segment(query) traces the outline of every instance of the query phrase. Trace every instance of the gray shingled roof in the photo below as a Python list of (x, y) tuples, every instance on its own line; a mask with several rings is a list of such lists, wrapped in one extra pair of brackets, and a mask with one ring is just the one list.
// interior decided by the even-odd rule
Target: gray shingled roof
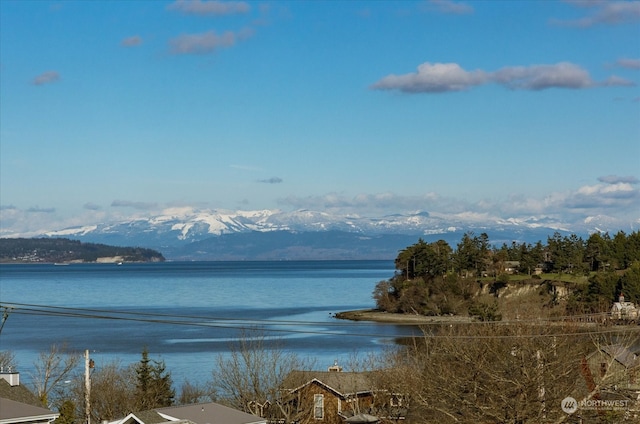
[(139, 419), (146, 424), (157, 424), (164, 423), (168, 420), (161, 416), (157, 411), (153, 410), (147, 410), (149, 411), (136, 412), (134, 415)]
[(157, 413), (175, 418), (181, 420), (187, 420), (197, 424), (266, 424), (266, 419), (253, 415), (216, 403), (204, 403), (155, 409)]
[(617, 345), (610, 345), (602, 347), (602, 351), (604, 352), (613, 358), (618, 362), (627, 368), (631, 368), (636, 366), (640, 366), (640, 362), (635, 354), (623, 345), (615, 344)]
[(285, 379), (282, 385), (284, 389), (295, 391), (315, 381), (319, 384), (323, 385), (337, 394), (344, 397), (348, 395), (371, 392), (374, 388), (370, 378), (370, 373), (358, 372), (313, 371), (292, 371)]
[(13, 400), (0, 397), (0, 423), (8, 423), (22, 421), (51, 421), (57, 418), (60, 415), (44, 408), (27, 404)]
[(22, 385), (11, 386), (8, 381), (0, 378), (0, 397), (12, 400), (30, 405), (35, 406), (41, 407), (42, 405), (38, 397), (33, 394), (29, 389)]

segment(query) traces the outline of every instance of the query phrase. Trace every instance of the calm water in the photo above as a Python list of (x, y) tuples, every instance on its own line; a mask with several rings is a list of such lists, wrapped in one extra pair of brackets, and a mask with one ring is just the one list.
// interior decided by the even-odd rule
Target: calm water
[(393, 345), (395, 337), (414, 333), (414, 327), (336, 320), (331, 314), (346, 310), (370, 308), (375, 306), (371, 294), (377, 282), (391, 277), (394, 272), (393, 261), (294, 261), (290, 262), (174, 262), (147, 264), (76, 264), (65, 266), (43, 265), (0, 265), (0, 305), (14, 304), (0, 336), (0, 349), (14, 351), (22, 379), (28, 382), (39, 352), (47, 351), (52, 344), (63, 344), (75, 351), (90, 349), (97, 366), (117, 358), (124, 364), (137, 362), (145, 345), (153, 359), (163, 359), (177, 386), (185, 380), (200, 382), (208, 379), (217, 355), (228, 351), (229, 345), (244, 329), (261, 328), (266, 336), (276, 339), (288, 350), (315, 361), (317, 368), (325, 368), (336, 360), (345, 365), (355, 355), (362, 357)]

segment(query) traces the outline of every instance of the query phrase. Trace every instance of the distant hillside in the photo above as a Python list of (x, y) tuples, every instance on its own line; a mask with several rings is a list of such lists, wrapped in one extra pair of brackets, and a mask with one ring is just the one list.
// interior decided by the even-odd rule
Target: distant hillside
[(156, 262), (165, 260), (162, 254), (152, 249), (133, 247), (122, 247), (91, 243), (85, 243), (64, 238), (39, 238), (35, 239), (21, 238), (5, 238), (0, 240), (0, 263), (59, 263), (82, 262), (88, 263), (93, 262)]

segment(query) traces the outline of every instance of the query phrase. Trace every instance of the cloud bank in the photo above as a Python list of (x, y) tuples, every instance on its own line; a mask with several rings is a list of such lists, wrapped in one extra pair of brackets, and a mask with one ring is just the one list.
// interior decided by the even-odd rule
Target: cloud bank
[[(277, 200), (282, 209), (324, 212), (345, 216), (379, 218), (400, 214), (417, 214), (430, 217), (443, 223), (450, 222), (485, 224), (500, 222), (516, 224), (525, 222), (529, 225), (552, 223), (568, 230), (576, 232), (593, 230), (603, 221), (611, 231), (637, 231), (640, 226), (640, 182), (636, 176), (605, 175), (598, 178), (596, 182), (562, 192), (551, 192), (542, 197), (528, 197), (522, 194), (512, 194), (500, 199), (469, 200), (444, 196), (434, 192), (412, 195), (401, 195), (389, 192), (383, 193), (363, 193), (351, 196), (340, 193), (331, 193), (315, 196), (289, 196)], [(78, 216), (60, 217), (56, 208), (35, 206), (24, 209), (11, 205), (0, 205), (0, 217), (3, 224), (0, 230), (0, 236), (7, 237), (17, 234), (24, 236), (34, 236), (45, 232), (77, 226), (86, 226), (132, 219), (146, 219), (158, 213), (173, 213), (177, 210), (192, 207), (201, 208), (203, 205), (162, 205), (140, 201), (114, 200), (109, 210), (104, 210), (91, 203), (86, 203)], [(264, 183), (277, 183), (278, 177), (273, 177)]]
[(495, 83), (511, 90), (525, 90), (538, 91), (552, 88), (581, 89), (599, 86), (634, 86), (633, 82), (616, 76), (612, 76), (601, 82), (595, 82), (586, 70), (577, 65), (567, 62), (551, 64), (524, 66), (510, 66), (491, 72), (480, 70), (467, 71), (455, 63), (434, 63), (426, 62), (418, 66), (417, 72), (399, 75), (387, 75), (369, 87), (375, 90), (395, 90), (410, 94), (423, 93), (437, 93), (465, 91), (475, 87), (491, 83)]

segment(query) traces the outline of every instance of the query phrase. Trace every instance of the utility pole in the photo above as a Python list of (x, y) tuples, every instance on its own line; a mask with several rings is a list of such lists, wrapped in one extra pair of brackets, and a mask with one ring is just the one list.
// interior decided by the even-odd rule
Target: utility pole
[(90, 392), (91, 388), (90, 373), (90, 369), (94, 368), (94, 362), (89, 356), (89, 351), (88, 348), (85, 352), (85, 412), (86, 424), (90, 424), (91, 419), (90, 416), (91, 412), (90, 401)]
[(0, 327), (0, 334), (2, 330), (5, 324), (5, 323), (9, 316), (9, 312), (11, 308), (5, 307), (4, 306), (4, 311), (3, 313), (1, 322)]

